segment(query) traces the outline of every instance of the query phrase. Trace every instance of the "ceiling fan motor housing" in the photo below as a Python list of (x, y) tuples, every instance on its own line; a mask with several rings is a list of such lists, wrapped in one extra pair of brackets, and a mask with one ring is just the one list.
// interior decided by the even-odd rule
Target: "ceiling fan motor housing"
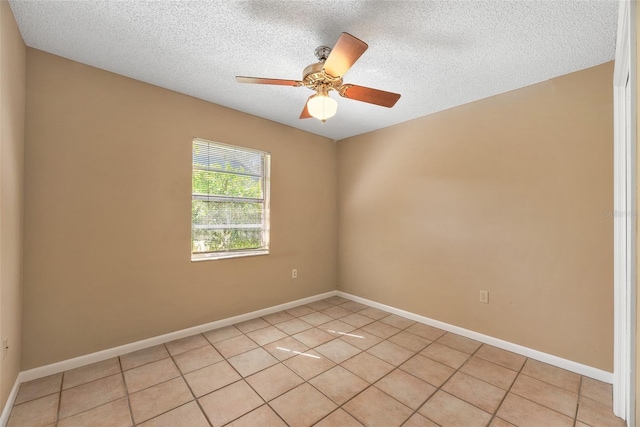
[(329, 75), (324, 70), (325, 61), (328, 57), (332, 49), (326, 46), (320, 46), (315, 49), (315, 54), (319, 61), (306, 67), (303, 72), (303, 79), (304, 85), (310, 89), (315, 90), (320, 85), (326, 85), (327, 89), (332, 90), (330, 89), (338, 90), (342, 85), (342, 78)]

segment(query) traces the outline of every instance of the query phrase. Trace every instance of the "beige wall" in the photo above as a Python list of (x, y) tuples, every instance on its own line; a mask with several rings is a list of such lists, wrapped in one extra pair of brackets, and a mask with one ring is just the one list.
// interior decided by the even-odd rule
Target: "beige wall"
[[(613, 370), (613, 220), (605, 215), (613, 206), (612, 62), (525, 88), (338, 142), (339, 176), (339, 290), (608, 371)], [(479, 304), (479, 290), (490, 291), (490, 304)]]
[(6, 358), (0, 362), (0, 407), (3, 407), (20, 370), (21, 340), (21, 297), (23, 206), (23, 178), (25, 91), (25, 81), (26, 49), (8, 3), (4, 0), (0, 2), (0, 202), (1, 206), (0, 215), (0, 338), (8, 338), (10, 347)]
[[(35, 50), (27, 49), (27, 130), (25, 156), (25, 252), (23, 370), (336, 289), (336, 187), (337, 165), (334, 141)], [(271, 211), (271, 255), (190, 263), (191, 145), (193, 136), (272, 152)], [(298, 268), (298, 279), (291, 280), (291, 268)]]

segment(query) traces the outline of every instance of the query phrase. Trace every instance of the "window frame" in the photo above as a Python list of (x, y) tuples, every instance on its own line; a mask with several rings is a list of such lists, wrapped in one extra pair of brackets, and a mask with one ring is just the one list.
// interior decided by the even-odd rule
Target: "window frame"
[[(215, 199), (222, 202), (247, 203), (262, 203), (263, 207), (262, 224), (262, 246), (258, 248), (235, 249), (223, 251), (201, 252), (194, 252), (193, 237), (194, 225), (193, 216), (191, 222), (190, 238), (191, 250), (191, 261), (194, 262), (235, 258), (251, 256), (268, 255), (270, 250), (270, 191), (271, 169), (271, 153), (266, 151), (199, 138), (193, 138), (191, 145), (191, 194), (192, 206), (191, 211), (193, 215), (193, 201), (197, 199), (202, 200), (206, 198)], [(263, 171), (261, 179), (262, 183), (262, 199), (258, 198), (247, 198), (228, 196), (213, 195), (209, 196), (194, 192), (193, 182), (194, 172), (197, 170), (209, 170), (204, 168), (198, 169), (194, 163), (194, 148), (196, 143), (211, 145), (234, 150), (260, 154), (263, 162)], [(249, 176), (243, 173), (225, 172), (237, 176)]]

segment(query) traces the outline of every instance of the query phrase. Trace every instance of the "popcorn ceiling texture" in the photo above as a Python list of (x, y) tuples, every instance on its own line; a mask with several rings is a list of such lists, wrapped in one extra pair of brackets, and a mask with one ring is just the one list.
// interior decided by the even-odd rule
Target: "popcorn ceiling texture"
[[(311, 1), (307, 2), (250, 0), (245, 1), (57, 1), (9, 0), (26, 45), (60, 56), (337, 140), (381, 128), (614, 60), (618, 2), (614, 0), (596, 1)], [(303, 88), (235, 84), (234, 75), (300, 79), (304, 67), (316, 61), (313, 52), (318, 45), (333, 46), (343, 30), (369, 43), (369, 49), (346, 75), (345, 82), (401, 93), (402, 97), (393, 110), (341, 98), (335, 92), (330, 95), (338, 101), (338, 114), (323, 124), (314, 119), (299, 120), (298, 116), (311, 91)]]

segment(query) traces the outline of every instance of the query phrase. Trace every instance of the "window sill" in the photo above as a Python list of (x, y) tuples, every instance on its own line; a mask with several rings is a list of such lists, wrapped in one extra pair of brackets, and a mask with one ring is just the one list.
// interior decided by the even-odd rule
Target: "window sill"
[(268, 249), (266, 250), (249, 251), (243, 252), (244, 251), (221, 253), (216, 253), (200, 254), (192, 255), (191, 262), (209, 261), (225, 259), (230, 259), (235, 258), (257, 256), (270, 254)]

